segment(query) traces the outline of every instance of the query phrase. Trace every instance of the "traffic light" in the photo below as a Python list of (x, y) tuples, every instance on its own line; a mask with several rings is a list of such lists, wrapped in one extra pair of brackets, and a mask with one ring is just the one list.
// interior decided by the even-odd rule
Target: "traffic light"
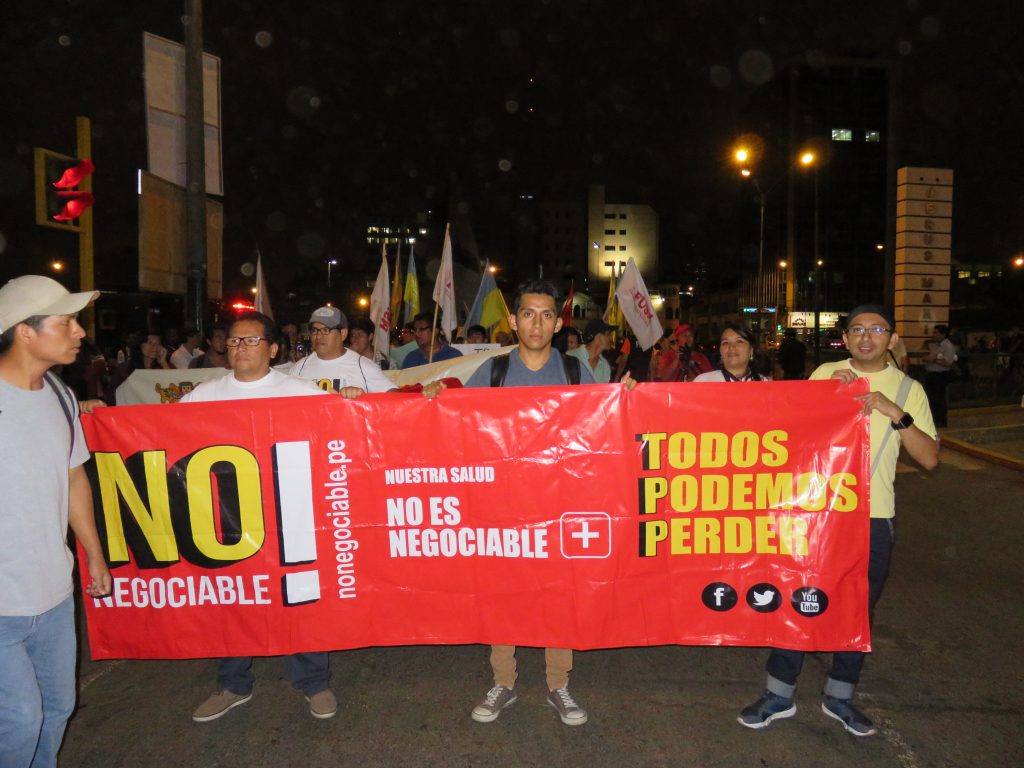
[(77, 188), (92, 174), (94, 167), (89, 159), (77, 159), (40, 148), (35, 148), (36, 206), (36, 224), (77, 232), (82, 231), (78, 221), (83, 212), (93, 204), (93, 195), (88, 191)]

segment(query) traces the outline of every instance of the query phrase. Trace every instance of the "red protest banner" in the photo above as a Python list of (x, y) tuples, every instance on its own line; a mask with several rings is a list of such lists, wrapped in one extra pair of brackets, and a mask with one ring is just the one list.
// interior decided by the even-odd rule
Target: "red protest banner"
[(808, 650), (867, 650), (868, 424), (853, 396), (864, 387), (827, 382), (687, 384), (647, 384), (627, 394), (621, 386), (446, 391), (434, 402), (417, 395), (369, 395), (357, 400), (302, 398), (102, 409), (83, 420), (95, 461), (96, 518), (115, 584), (111, 598), (85, 600), (91, 649), (95, 658), (182, 658), (227, 655), (266, 655), (380, 645), (488, 643), (585, 648), (664, 644), (770, 645)]

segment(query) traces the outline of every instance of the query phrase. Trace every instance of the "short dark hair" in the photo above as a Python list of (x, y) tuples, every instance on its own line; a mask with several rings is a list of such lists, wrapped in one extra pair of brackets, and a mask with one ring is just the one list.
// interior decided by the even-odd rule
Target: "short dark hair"
[(412, 324), (415, 325), (416, 322), (425, 322), (433, 326), (433, 318), (431, 313), (427, 312), (423, 312), (416, 314), (413, 318)]
[(944, 324), (936, 324), (933, 329), (938, 332), (945, 337), (949, 337), (949, 329), (948, 325)]
[(372, 337), (374, 335), (375, 329), (374, 323), (368, 318), (364, 317), (358, 317), (352, 319), (349, 324), (350, 333), (355, 330), (360, 330)]
[(22, 323), (37, 331), (40, 329), (47, 316), (45, 315), (32, 315), (4, 330), (0, 337), (0, 353), (6, 352), (13, 345), (17, 327)]
[(280, 341), (280, 335), (277, 327), (273, 320), (265, 314), (254, 311), (240, 313), (235, 319), (232, 325), (241, 322), (259, 322), (262, 326), (261, 335), (267, 340), (269, 344), (278, 344)]
[(208, 327), (205, 334), (207, 339), (211, 339), (214, 332), (218, 331), (223, 331), (227, 335), (229, 328), (229, 326), (221, 322), (217, 322)]
[(481, 325), (471, 325), (466, 331), (466, 336), (467, 338), (474, 333), (478, 333), (486, 337), (487, 335), (487, 330)]
[(528, 294), (534, 294), (549, 295), (553, 300), (557, 310), (559, 307), (559, 294), (557, 289), (553, 283), (547, 280), (539, 279), (532, 279), (520, 284), (517, 289), (513, 299), (511, 310), (513, 314), (517, 313), (520, 306), (523, 295)]

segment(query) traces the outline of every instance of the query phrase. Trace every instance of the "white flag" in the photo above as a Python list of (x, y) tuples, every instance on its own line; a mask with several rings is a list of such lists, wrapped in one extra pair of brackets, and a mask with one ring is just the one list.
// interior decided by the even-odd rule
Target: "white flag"
[(271, 307), (269, 296), (263, 274), (261, 263), (261, 256), (258, 255), (256, 270), (256, 292), (254, 302), (255, 310), (273, 319), (273, 313)]
[(390, 344), (391, 321), (389, 273), (386, 257), (382, 256), (381, 267), (377, 277), (371, 297), (370, 310), (370, 318), (375, 327), (374, 336), (374, 360), (388, 359)]
[(450, 238), (450, 223), (446, 228), (441, 263), (437, 275), (433, 292), (433, 299), (442, 312), (441, 326), (444, 330), (449, 344), (455, 340), (453, 334), (457, 324), (451, 237)]
[(624, 318), (634, 332), (641, 347), (646, 350), (653, 346), (662, 336), (663, 329), (653, 309), (652, 302), (641, 275), (632, 257), (620, 276), (616, 293), (618, 304)]

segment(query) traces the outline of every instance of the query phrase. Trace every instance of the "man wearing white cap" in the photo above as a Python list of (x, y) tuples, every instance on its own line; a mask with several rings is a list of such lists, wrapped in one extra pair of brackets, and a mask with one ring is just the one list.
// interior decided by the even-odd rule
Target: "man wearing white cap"
[(111, 581), (94, 522), (91, 488), (82, 465), (90, 458), (78, 417), (78, 405), (71, 391), (48, 369), (74, 362), (85, 333), (75, 316), (99, 294), (94, 291), (72, 294), (51, 278), (31, 275), (13, 279), (0, 289), (0, 487), (5, 497), (0, 507), (0, 741), (4, 766), (55, 766), (65, 727), (75, 705), (75, 668), (77, 649), (72, 592), (73, 556), (65, 541), (69, 524), (85, 552), (90, 580), (84, 591), (95, 598), (110, 593)]
[(340, 393), (345, 398), (354, 398), (366, 393), (388, 392), (397, 388), (376, 363), (351, 350), (345, 348), (344, 343), (348, 335), (348, 324), (345, 315), (337, 307), (325, 306), (313, 311), (309, 324), (313, 353), (296, 361), (283, 370), (293, 376), (312, 381), (326, 391)]

